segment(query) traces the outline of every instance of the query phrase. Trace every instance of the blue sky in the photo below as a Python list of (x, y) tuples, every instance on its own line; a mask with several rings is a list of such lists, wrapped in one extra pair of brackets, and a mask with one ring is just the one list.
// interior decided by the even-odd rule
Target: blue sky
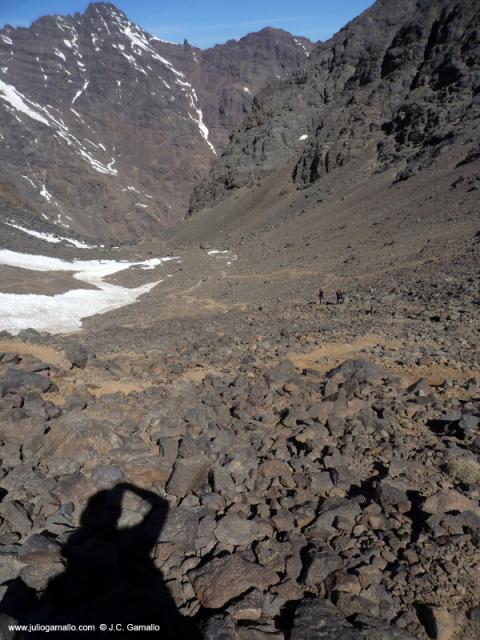
[[(238, 38), (249, 32), (258, 30), (267, 25), (285, 29), (297, 35), (304, 35), (313, 40), (325, 40), (372, 4), (373, 0), (183, 0), (118, 0), (115, 5), (146, 30), (161, 38), (181, 43), (186, 36), (191, 44), (204, 48), (234, 38)], [(55, 13), (66, 14), (83, 11), (89, 3), (82, 0), (0, 0), (0, 27), (8, 23), (14, 26), (30, 26), (32, 21), (42, 15)]]

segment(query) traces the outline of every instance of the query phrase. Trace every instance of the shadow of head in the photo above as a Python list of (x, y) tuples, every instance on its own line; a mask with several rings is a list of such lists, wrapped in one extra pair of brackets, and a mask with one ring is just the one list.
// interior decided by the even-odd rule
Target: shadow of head
[[(91, 497), (80, 518), (80, 527), (66, 543), (65, 550), (84, 541), (95, 539), (108, 539), (117, 541), (134, 536), (138, 538), (135, 543), (141, 544), (140, 538), (144, 538), (142, 543), (154, 545), (165, 522), (168, 511), (168, 502), (153, 492), (129, 483), (121, 483), (110, 489), (100, 491)], [(137, 498), (133, 506), (124, 505), (128, 498)]]

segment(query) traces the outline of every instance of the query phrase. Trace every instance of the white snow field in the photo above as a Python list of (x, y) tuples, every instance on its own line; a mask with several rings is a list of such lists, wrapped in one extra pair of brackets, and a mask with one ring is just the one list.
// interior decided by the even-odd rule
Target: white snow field
[(231, 266), (232, 262), (238, 259), (238, 256), (232, 253), (231, 251), (227, 250), (211, 250), (207, 252), (209, 256), (214, 256), (222, 258), (227, 258), (226, 266)]
[(0, 329), (16, 334), (23, 329), (31, 328), (52, 333), (67, 333), (80, 329), (82, 318), (99, 314), (131, 304), (162, 281), (160, 280), (134, 288), (129, 288), (104, 282), (105, 277), (132, 267), (139, 267), (145, 270), (153, 269), (166, 261), (179, 259), (174, 257), (156, 258), (138, 262), (123, 262), (111, 260), (68, 261), (44, 256), (19, 253), (8, 250), (0, 250), (0, 265), (36, 271), (65, 271), (72, 272), (75, 279), (95, 286), (97, 289), (76, 289), (52, 296), (33, 294), (12, 294), (0, 293)]

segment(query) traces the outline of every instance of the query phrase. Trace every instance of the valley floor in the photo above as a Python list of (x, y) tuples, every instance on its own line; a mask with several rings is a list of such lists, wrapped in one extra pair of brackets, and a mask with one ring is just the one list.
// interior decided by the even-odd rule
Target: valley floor
[[(84, 320), (81, 331), (67, 335), (44, 335), (29, 331), (0, 337), (0, 492), (1, 605), (4, 616), (25, 621), (150, 622), (166, 625), (165, 636), (223, 639), (390, 638), (474, 639), (480, 635), (480, 462), (480, 405), (478, 251), (477, 219), (468, 213), (475, 196), (465, 192), (461, 211), (449, 207), (449, 183), (428, 210), (428, 184), (422, 176), (408, 187), (415, 209), (400, 190), (379, 210), (376, 189), (327, 202), (319, 214), (315, 206), (292, 218), (286, 205), (282, 224), (270, 225), (268, 207), (240, 233), (230, 228), (229, 240), (201, 242), (198, 220), (167, 244), (151, 243), (122, 250), (122, 259), (141, 261), (172, 252), (181, 258), (165, 265), (161, 283), (132, 305)], [(137, 287), (158, 279), (158, 274), (129, 269), (107, 279), (120, 287)], [(297, 212), (299, 198), (317, 201), (312, 192), (291, 194)], [(9, 291), (24, 292), (24, 283), (15, 290), (15, 273), (9, 272)], [(347, 294), (344, 304), (335, 304), (338, 288)], [(319, 304), (318, 290), (326, 290), (326, 304)], [(361, 222), (351, 223), (354, 208)], [(423, 218), (413, 226), (411, 216)]]

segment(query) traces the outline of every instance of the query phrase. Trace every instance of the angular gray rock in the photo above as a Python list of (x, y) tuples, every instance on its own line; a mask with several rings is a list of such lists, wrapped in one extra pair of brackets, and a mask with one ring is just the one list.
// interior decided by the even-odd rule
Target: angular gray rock
[(179, 497), (183, 497), (201, 486), (206, 482), (209, 470), (211, 466), (211, 460), (206, 456), (201, 454), (191, 458), (177, 458), (171, 475), (166, 485), (166, 489), (169, 494)]
[(13, 367), (9, 367), (5, 373), (3, 378), (0, 382), (0, 397), (4, 397), (5, 393), (21, 393), (33, 391), (44, 393), (48, 391), (52, 386), (51, 380), (47, 377), (36, 373), (32, 373)]
[(86, 346), (82, 344), (75, 342), (70, 342), (65, 345), (64, 353), (67, 360), (74, 366), (81, 369), (85, 368), (85, 367), (90, 356), (89, 352)]
[(234, 598), (244, 593), (253, 587), (263, 591), (280, 580), (278, 575), (273, 571), (244, 559), (240, 554), (237, 553), (211, 560), (200, 568), (193, 571), (189, 574), (196, 595), (202, 606), (211, 609), (218, 609)]
[(364, 640), (361, 632), (354, 628), (330, 601), (316, 598), (301, 601), (296, 610), (292, 628), (290, 636), (291, 640), (314, 640), (318, 639), (327, 640)]

